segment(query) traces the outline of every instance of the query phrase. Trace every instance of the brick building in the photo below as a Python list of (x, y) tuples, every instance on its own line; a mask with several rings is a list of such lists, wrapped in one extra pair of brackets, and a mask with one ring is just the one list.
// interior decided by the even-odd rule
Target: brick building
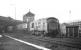
[(27, 23), (27, 27), (28, 29), (26, 30), (29, 30), (30, 24), (30, 22), (34, 21), (35, 14), (33, 14), (33, 13), (29, 11), (28, 13), (23, 16), (23, 22)]

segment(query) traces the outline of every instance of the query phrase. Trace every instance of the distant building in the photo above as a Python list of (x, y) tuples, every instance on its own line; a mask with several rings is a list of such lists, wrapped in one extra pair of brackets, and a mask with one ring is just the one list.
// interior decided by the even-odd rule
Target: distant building
[(62, 34), (66, 34), (66, 26), (69, 24), (66, 23), (62, 23), (64, 24), (60, 24), (60, 29)]
[(78, 21), (69, 23), (71, 25), (79, 26), (79, 31), (81, 34), (81, 21)]
[(81, 33), (81, 21), (74, 21), (76, 22), (64, 23), (60, 25), (61, 29), (61, 32), (65, 34), (66, 34), (66, 26), (73, 26), (71, 25), (75, 26), (79, 26), (79, 33)]
[(23, 22), (27, 23), (27, 27), (29, 31), (30, 23), (30, 22), (34, 21), (35, 14), (34, 14), (29, 11), (28, 13), (23, 16)]

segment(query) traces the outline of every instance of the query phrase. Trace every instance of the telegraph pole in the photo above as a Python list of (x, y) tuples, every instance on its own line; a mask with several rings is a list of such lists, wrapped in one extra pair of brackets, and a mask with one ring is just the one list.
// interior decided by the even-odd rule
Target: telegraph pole
[(15, 20), (16, 18), (16, 6), (15, 8)]
[(71, 19), (71, 10), (69, 10), (69, 16)]
[(69, 10), (69, 14), (71, 15), (71, 10)]
[(16, 4), (10, 4), (10, 6), (13, 6), (14, 10), (14, 17), (16, 20)]

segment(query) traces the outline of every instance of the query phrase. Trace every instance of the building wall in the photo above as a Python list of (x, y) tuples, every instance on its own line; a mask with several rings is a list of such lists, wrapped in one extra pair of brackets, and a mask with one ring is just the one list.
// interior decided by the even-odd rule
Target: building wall
[(66, 34), (66, 25), (64, 24), (60, 24), (60, 29), (62, 34)]
[(13, 26), (8, 26), (7, 30), (8, 28), (8, 31), (12, 31), (13, 30)]
[[(39, 20), (31, 22), (30, 25), (30, 30), (36, 30), (43, 31), (47, 31), (47, 23), (46, 19), (39, 19)], [(32, 23), (34, 23), (34, 28), (32, 28)]]
[(19, 30), (27, 29), (27, 23), (21, 23), (23, 24), (18, 24), (17, 27), (18, 31)]
[(28, 22), (30, 22), (34, 20), (34, 16), (30, 17), (24, 16), (23, 19), (23, 21), (27, 23)]
[(23, 20), (26, 24), (27, 22), (27, 28), (28, 32), (30, 30), (29, 26), (30, 28), (30, 22), (34, 21), (34, 17), (35, 15), (30, 12), (29, 12), (23, 16)]

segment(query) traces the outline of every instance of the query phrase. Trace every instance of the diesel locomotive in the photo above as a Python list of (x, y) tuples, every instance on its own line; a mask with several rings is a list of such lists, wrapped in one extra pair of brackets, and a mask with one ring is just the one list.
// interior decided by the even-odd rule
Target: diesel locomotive
[(59, 20), (57, 18), (53, 17), (48, 17), (50, 18), (46, 18), (40, 19), (36, 21), (34, 21), (30, 23), (30, 30), (34, 36), (35, 35), (46, 36), (56, 37), (60, 32), (60, 27)]

